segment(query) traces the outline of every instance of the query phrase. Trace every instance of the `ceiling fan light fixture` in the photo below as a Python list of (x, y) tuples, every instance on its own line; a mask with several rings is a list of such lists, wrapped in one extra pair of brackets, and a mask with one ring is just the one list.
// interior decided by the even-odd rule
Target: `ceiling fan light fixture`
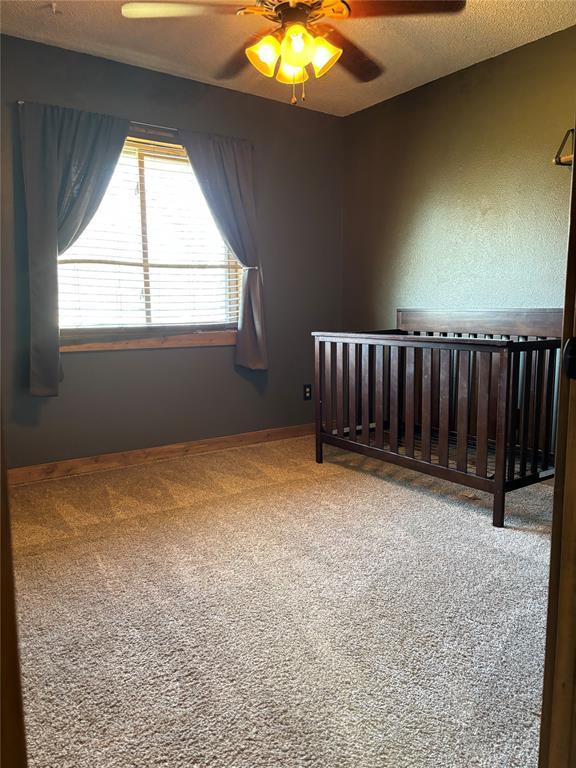
[(282, 60), (293, 67), (304, 67), (311, 62), (314, 51), (314, 38), (303, 24), (298, 23), (288, 26), (280, 47)]
[(270, 78), (274, 76), (276, 65), (280, 56), (280, 42), (272, 35), (267, 35), (245, 50), (246, 55), (251, 64), (262, 74)]
[(329, 42), (328, 40), (322, 37), (316, 37), (314, 41), (314, 50), (311, 62), (317, 79), (326, 74), (338, 60), (342, 54), (343, 50)]
[(293, 66), (283, 60), (282, 61), (275, 79), (281, 83), (292, 85), (303, 83), (309, 79), (308, 73), (304, 67)]

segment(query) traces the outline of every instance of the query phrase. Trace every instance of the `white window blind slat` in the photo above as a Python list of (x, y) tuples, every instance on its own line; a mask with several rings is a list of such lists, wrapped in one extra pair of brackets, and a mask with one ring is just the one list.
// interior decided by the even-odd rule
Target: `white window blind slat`
[(209, 210), (183, 147), (128, 137), (102, 203), (89, 225), (75, 244), (58, 258), (60, 327), (64, 329), (146, 327), (174, 325), (211, 326), (237, 326), (241, 298), (242, 268), (223, 240)]

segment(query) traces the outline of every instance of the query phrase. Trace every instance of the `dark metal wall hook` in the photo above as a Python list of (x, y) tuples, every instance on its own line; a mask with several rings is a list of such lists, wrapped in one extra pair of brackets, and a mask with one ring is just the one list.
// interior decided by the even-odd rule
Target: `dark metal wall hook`
[[(574, 155), (574, 139), (575, 129), (572, 128), (567, 130), (557, 151), (554, 158), (553, 163), (558, 166), (563, 166), (567, 167), (572, 166)], [(564, 153), (565, 148), (571, 138), (572, 144), (572, 153), (568, 154)]]

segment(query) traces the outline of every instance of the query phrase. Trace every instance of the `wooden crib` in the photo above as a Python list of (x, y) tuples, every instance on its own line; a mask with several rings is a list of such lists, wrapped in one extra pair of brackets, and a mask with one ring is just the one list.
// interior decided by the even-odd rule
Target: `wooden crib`
[(316, 461), (322, 462), (324, 444), (361, 453), (493, 494), (493, 526), (504, 526), (505, 493), (553, 476), (562, 310), (507, 310), (458, 312), (402, 309), (397, 311), (397, 329), (364, 333), (315, 332), (315, 395)]

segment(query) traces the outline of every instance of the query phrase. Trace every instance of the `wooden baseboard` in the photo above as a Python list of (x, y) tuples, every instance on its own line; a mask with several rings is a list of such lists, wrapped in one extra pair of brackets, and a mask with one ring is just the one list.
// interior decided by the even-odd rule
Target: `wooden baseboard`
[(289, 426), (196, 441), (172, 444), (137, 450), (113, 453), (15, 468), (8, 470), (8, 481), (11, 486), (21, 485), (55, 478), (59, 478), (117, 469), (139, 464), (217, 451), (225, 449), (310, 435), (314, 430), (314, 424), (302, 424), (304, 425)]

